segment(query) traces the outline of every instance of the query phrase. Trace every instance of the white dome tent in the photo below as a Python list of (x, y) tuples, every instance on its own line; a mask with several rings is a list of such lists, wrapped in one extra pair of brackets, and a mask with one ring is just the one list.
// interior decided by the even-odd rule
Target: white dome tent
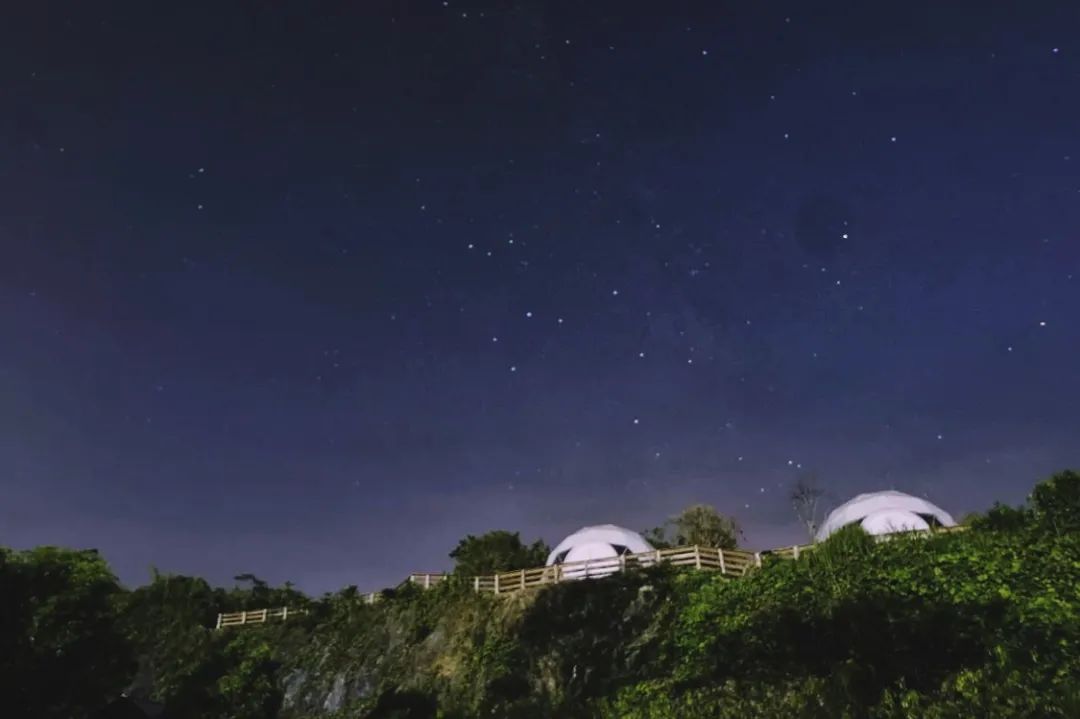
[[(546, 566), (561, 565), (572, 565), (564, 570), (563, 577), (572, 579), (608, 576), (619, 569), (618, 558), (623, 555), (653, 551), (653, 547), (640, 534), (619, 526), (608, 524), (583, 527), (567, 537), (552, 550), (546, 562)], [(575, 564), (589, 560), (589, 564), (584, 565)]]
[(842, 527), (858, 522), (868, 534), (877, 535), (899, 532), (930, 529), (931, 525), (950, 527), (957, 525), (953, 517), (939, 507), (926, 500), (893, 490), (859, 494), (831, 512), (819, 529), (816, 536), (817, 541), (822, 541)]

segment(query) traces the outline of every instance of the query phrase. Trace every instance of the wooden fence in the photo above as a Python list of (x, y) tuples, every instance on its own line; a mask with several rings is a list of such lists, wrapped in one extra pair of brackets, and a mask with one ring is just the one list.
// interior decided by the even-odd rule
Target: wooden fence
[(272, 620), (286, 620), (291, 616), (296, 616), (305, 613), (305, 610), (284, 607), (270, 609), (250, 610), (232, 613), (219, 614), (217, 620), (217, 629), (248, 624), (266, 623)]
[[(808, 544), (755, 552), (695, 546), (683, 546), (615, 557), (587, 560), (471, 578), (472, 590), (478, 593), (506, 594), (566, 581), (607, 576), (632, 568), (653, 566), (662, 563), (701, 570), (717, 571), (725, 575), (740, 577), (761, 566), (763, 557), (773, 557), (797, 560), (819, 545)], [(218, 615), (217, 628), (264, 623), (279, 619), (283, 621), (305, 611), (285, 608), (253, 610)], [(449, 578), (447, 573), (413, 573), (398, 586), (411, 585), (429, 589)], [(956, 532), (966, 530), (966, 525), (948, 528), (940, 528), (917, 534), (935, 534)], [(373, 592), (361, 595), (365, 603), (373, 604), (382, 598), (383, 592)], [(895, 535), (878, 535), (877, 541), (886, 541)]]

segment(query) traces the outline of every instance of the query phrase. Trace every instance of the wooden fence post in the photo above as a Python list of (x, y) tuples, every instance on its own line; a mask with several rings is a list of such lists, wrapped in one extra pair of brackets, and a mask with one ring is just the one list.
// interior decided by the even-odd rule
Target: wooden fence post
[(718, 554), (721, 574), (726, 574), (726, 568), (724, 556), (724, 549), (718, 549)]
[(624, 552), (619, 555), (619, 572), (625, 572), (626, 568), (626, 557)]
[(759, 552), (755, 552), (755, 563), (758, 568), (762, 567), (761, 558), (761, 553)]
[(220, 629), (222, 625), (223, 616), (220, 612), (217, 616), (217, 622), (216, 629)]
[(526, 570), (522, 569), (520, 572), (520, 587), (523, 591), (526, 587)]
[(655, 549), (655, 564), (659, 564), (661, 560), (661, 550), (657, 549), (656, 551)]
[(283, 608), (282, 615), (282, 619), (283, 623), (286, 619), (287, 621), (288, 612), (288, 608), (287, 606)]
[(495, 573), (494, 578), (494, 594), (498, 594), (500, 590), (499, 581), (499, 575)]
[(265, 623), (268, 621), (268, 609), (264, 608), (262, 611), (262, 622)]
[(242, 610), (241, 615), (241, 625), (245, 624), (247, 621), (247, 612), (246, 610)]
[(479, 593), (480, 589), (480, 577), (476, 575), (473, 579), (473, 587), (475, 593)]
[(800, 555), (799, 554), (799, 546), (794, 544), (793, 549), (793, 559), (798, 560)]
[(430, 589), (431, 583), (431, 575), (429, 574), (425, 574), (424, 577), (424, 589)]
[(701, 569), (701, 564), (700, 545), (694, 545), (695, 568), (699, 570)]

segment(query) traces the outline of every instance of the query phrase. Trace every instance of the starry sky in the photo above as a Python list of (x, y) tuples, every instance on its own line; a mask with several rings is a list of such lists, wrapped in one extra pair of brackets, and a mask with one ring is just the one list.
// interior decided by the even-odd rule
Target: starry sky
[(241, 571), (315, 591), (390, 586), (412, 571), (442, 571), (459, 537), (501, 527), (553, 543), (585, 523), (651, 527), (692, 502), (708, 502), (739, 519), (754, 549), (803, 541), (785, 491), (797, 477), (813, 472), (835, 505), (856, 492), (892, 488), (926, 496), (958, 516), (1000, 500), (1020, 503), (1038, 478), (1080, 462), (1080, 6), (1073, 2), (614, 2), (504, 1), (80, 3), (43, 0), (5, 9), (0, 47), (0, 545), (57, 544), (100, 548), (126, 583), (144, 582), (151, 566), (225, 582)]

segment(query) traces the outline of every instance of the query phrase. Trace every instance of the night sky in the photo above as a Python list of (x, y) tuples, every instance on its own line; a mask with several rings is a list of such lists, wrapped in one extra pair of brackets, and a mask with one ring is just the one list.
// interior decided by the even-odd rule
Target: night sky
[(784, 492), (799, 475), (814, 472), (837, 504), (856, 492), (892, 488), (927, 496), (955, 515), (1023, 499), (1036, 480), (1080, 461), (1080, 7), (1074, 2), (513, 2), (37, 2), (5, 6), (0, 43), (0, 545), (98, 547), (126, 583), (145, 582), (151, 566), (225, 582), (241, 571), (315, 591), (392, 586), (409, 572), (447, 569), (447, 553), (463, 535), (504, 527), (553, 544), (580, 525), (610, 522), (645, 529), (693, 502), (709, 502), (740, 520), (754, 549), (804, 540)]

